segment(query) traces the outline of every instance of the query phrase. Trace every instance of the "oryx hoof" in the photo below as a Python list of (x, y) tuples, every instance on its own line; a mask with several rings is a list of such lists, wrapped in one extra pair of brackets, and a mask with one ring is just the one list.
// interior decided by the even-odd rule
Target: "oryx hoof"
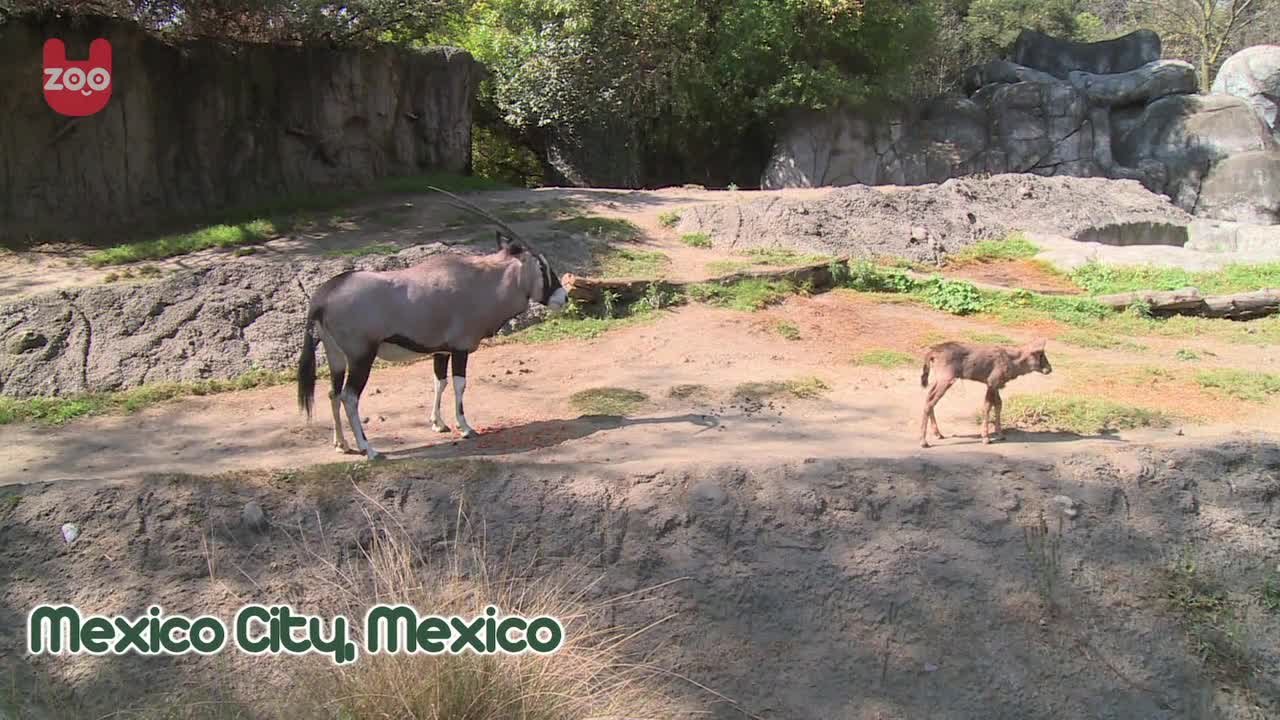
[(938, 431), (934, 431), (933, 436), (936, 439), (940, 440), (945, 439), (945, 437), (942, 433)]
[(451, 428), (442, 422), (438, 421), (432, 421), (431, 426), (432, 430), (438, 433), (446, 433), (451, 432)]
[(929, 448), (930, 446), (929, 442), (926, 440), (922, 439), (920, 443), (920, 447), (923, 448)]
[(386, 455), (382, 453), (371, 449), (366, 452), (368, 461), (373, 462), (381, 461), (386, 460)]
[(987, 437), (983, 437), (982, 440), (982, 444), (987, 445), (991, 444), (991, 438)]
[(468, 427), (464, 429), (460, 429), (460, 434), (461, 438), (468, 439), (473, 437), (478, 434), (472, 429)]

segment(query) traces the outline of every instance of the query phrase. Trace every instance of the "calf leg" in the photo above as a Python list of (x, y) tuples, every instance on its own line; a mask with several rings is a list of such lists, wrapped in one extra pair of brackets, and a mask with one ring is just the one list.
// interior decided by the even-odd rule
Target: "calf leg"
[(345, 356), (339, 348), (326, 338), (324, 344), (331, 376), (331, 388), (329, 395), (334, 426), (333, 435), (333, 444), (335, 449), (342, 453), (347, 454), (353, 452), (346, 441), (343, 432), (340, 406), (342, 393), (346, 376), (347, 364)]
[(363, 429), (359, 413), (359, 400), (370, 374), (375, 355), (375, 350), (370, 349), (351, 363), (345, 385), (342, 392), (342, 400), (359, 449), (366, 453), (369, 460), (381, 459), (382, 455), (373, 449), (368, 442)]
[(929, 417), (933, 435), (937, 439), (945, 439), (945, 436), (941, 432), (937, 423), (935, 411), (932, 408), (929, 412)]
[(1004, 440), (1003, 435), (1001, 419), (1002, 403), (1002, 399), (999, 394), (999, 390), (992, 390), (994, 414), (994, 435), (997, 440)]
[(473, 437), (476, 433), (465, 420), (463, 398), (466, 386), (466, 372), (468, 353), (464, 352), (453, 352), (452, 357), (452, 362), (455, 402), (455, 409), (457, 428), (463, 438)]
[(983, 444), (990, 444), (990, 439), (989, 431), (991, 411), (994, 405), (993, 396), (995, 392), (992, 388), (988, 387), (984, 399), (982, 409), (982, 440)]
[(438, 432), (449, 432), (450, 428), (441, 420), (441, 401), (447, 382), (448, 373), (449, 355), (438, 354), (433, 356), (435, 385), (433, 410), (430, 419), (431, 428)]
[[(927, 436), (930, 421), (934, 414), (934, 409), (936, 405), (955, 382), (955, 378), (939, 378), (928, 388), (924, 409), (922, 415), (920, 437), (921, 447), (925, 448), (929, 447)], [(933, 420), (936, 428), (936, 419)]]

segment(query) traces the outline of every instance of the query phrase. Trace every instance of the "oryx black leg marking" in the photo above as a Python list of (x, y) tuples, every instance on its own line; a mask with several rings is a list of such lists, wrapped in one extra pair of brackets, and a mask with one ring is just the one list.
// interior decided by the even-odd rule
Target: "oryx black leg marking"
[(437, 354), (433, 356), (435, 384), (434, 401), (430, 421), (432, 428), (438, 432), (449, 432), (449, 427), (443, 423), (441, 416), (441, 400), (447, 383), (448, 367), (450, 356), (446, 354)]
[(458, 429), (464, 438), (474, 435), (474, 431), (465, 420), (463, 397), (466, 386), (466, 372), (468, 353), (455, 351), (451, 355), (455, 397), (455, 412)]
[(359, 448), (371, 459), (375, 458), (378, 454), (369, 444), (365, 435), (360, 418), (358, 404), (361, 395), (370, 375), (373, 363), (376, 356), (376, 347), (367, 349), (357, 358), (352, 359), (342, 393), (342, 399)]

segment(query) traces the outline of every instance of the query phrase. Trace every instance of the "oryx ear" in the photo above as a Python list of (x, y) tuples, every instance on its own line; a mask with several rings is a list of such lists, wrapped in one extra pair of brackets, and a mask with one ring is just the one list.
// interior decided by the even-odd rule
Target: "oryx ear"
[(1033, 351), (1039, 352), (1044, 350), (1046, 346), (1046, 338), (1037, 338), (1028, 343), (1028, 348)]
[(499, 249), (507, 252), (511, 255), (518, 255), (522, 253), (524, 248), (520, 241), (509, 237), (499, 231), (497, 235)]

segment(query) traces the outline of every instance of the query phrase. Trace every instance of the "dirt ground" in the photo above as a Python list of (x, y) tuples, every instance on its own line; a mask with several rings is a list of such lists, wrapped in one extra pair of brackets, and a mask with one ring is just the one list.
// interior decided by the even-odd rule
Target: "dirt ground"
[[(156, 601), (168, 611), (231, 613), (244, 602), (289, 600), (296, 606), (322, 606), (327, 587), (314, 581), (375, 522), (404, 529), (427, 549), (449, 540), (460, 506), (484, 526), (496, 554), (539, 577), (583, 577), (592, 600), (659, 586), (619, 612), (618, 623), (638, 628), (671, 617), (640, 642), (653, 661), (715, 692), (678, 680), (673, 686), (693, 717), (818, 720), (828, 718), (1264, 718), (1280, 716), (1280, 619), (1258, 590), (1280, 574), (1280, 450), (1275, 437), (1280, 401), (1252, 402), (1217, 396), (1181, 378), (1189, 369), (1178, 353), (1197, 352), (1196, 368), (1279, 370), (1274, 346), (1226, 343), (1214, 337), (1138, 337), (1144, 349), (1096, 349), (1070, 344), (1066, 327), (1007, 325), (836, 290), (750, 313), (690, 304), (589, 340), (486, 345), (470, 362), (466, 417), (483, 434), (470, 440), (429, 431), (430, 364), (377, 367), (361, 406), (370, 439), (391, 461), (371, 464), (334, 453), (323, 381), (312, 423), (298, 414), (294, 387), (282, 386), (166, 402), (134, 414), (83, 419), (60, 426), (0, 425), (0, 672), (13, 679), (0, 698), (0, 717), (99, 717), (211, 677), (233, 677), (230, 692), (251, 717), (292, 682), (286, 661), (262, 658), (28, 658), (21, 653), (26, 610), (38, 602), (63, 601), (94, 612), (135, 612)], [(868, 351), (918, 352), (939, 340), (999, 336), (1018, 342), (1046, 336), (1054, 373), (1017, 379), (1004, 395), (1088, 394), (1166, 412), (1173, 425), (1090, 436), (1014, 427), (1003, 444), (981, 445), (976, 422), (981, 386), (960, 383), (939, 404), (938, 420), (947, 439), (919, 448), (920, 366), (882, 368), (855, 361)], [(674, 279), (705, 278), (707, 262), (732, 258), (727, 248), (691, 249), (657, 219), (662, 212), (717, 201), (727, 194), (675, 188), (655, 193), (555, 190), (486, 194), (486, 203), (581, 200), (591, 212), (632, 219), (646, 234), (638, 245), (668, 254)], [(417, 198), (406, 222), (375, 229), (356, 211), (350, 228), (272, 241), (264, 252), (296, 259), (383, 242), (414, 248), (430, 230), (461, 241), (475, 229), (450, 229)], [(1241, 633), (1208, 636), (1171, 607), (1169, 571), (1189, 557)], [(7, 289), (75, 288), (102, 282), (73, 258), (36, 281), (29, 258), (8, 256), (0, 276)], [(957, 274), (984, 282), (1067, 293), (1060, 279), (1023, 263), (968, 266)], [(1023, 534), (1043, 510), (1062, 544), (1060, 583), (1049, 593)], [(639, 390), (648, 398), (624, 416), (584, 415), (569, 399), (583, 389)], [(826, 387), (814, 397), (743, 397), (742, 385), (812, 378)], [(227, 253), (209, 252), (165, 262), (165, 272), (234, 261)], [(242, 526), (240, 509), (252, 499), (264, 507), (272, 527), (259, 535)], [(68, 545), (58, 531), (75, 522), (83, 535)], [(788, 191), (787, 198), (819, 199), (830, 191)], [(453, 423), (451, 391), (443, 402), (445, 422)]]

